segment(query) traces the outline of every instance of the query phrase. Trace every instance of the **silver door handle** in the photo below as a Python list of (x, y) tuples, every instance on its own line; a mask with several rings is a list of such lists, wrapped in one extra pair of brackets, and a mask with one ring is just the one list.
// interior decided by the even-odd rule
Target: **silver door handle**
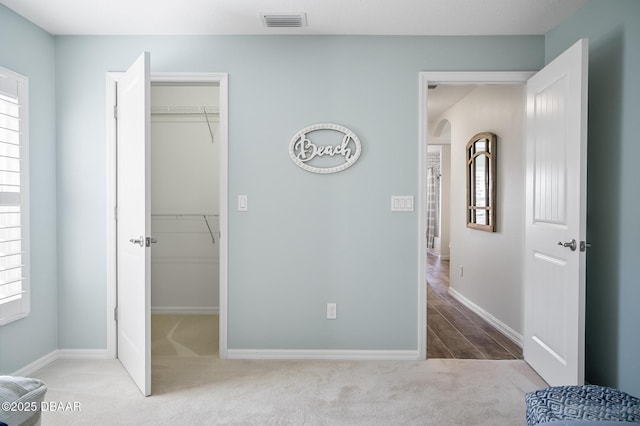
[(558, 242), (558, 245), (566, 247), (571, 249), (571, 251), (575, 251), (577, 248), (577, 243), (575, 239), (573, 239), (569, 242)]
[(150, 247), (151, 244), (153, 244), (157, 243), (157, 239), (152, 237), (146, 237), (145, 241), (146, 245), (146, 247)]
[(131, 243), (140, 245), (142, 247), (146, 246), (145, 245), (145, 240), (144, 236), (140, 236), (139, 239), (131, 239), (129, 240)]

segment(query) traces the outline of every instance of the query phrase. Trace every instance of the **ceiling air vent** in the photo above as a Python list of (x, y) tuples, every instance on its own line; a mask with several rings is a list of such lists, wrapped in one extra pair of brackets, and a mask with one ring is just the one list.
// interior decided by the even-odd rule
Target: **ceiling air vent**
[(307, 25), (306, 18), (306, 14), (302, 13), (275, 13), (271, 14), (262, 14), (262, 20), (264, 25), (269, 28), (299, 28)]

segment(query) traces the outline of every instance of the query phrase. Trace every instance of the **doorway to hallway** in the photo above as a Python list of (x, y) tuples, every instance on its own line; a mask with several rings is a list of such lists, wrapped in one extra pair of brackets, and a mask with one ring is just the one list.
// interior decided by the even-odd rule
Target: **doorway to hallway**
[(449, 260), (444, 260), (431, 253), (427, 253), (427, 358), (485, 359), (496, 360), (523, 359), (522, 349), (476, 314), (467, 308), (449, 294)]

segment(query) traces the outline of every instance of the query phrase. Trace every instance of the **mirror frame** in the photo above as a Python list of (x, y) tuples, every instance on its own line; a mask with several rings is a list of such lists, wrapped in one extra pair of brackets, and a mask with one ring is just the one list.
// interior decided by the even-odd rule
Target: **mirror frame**
[[(475, 134), (466, 145), (466, 165), (467, 197), (467, 227), (488, 232), (496, 232), (496, 163), (497, 137), (495, 134), (486, 132)], [(486, 170), (483, 172), (482, 187), (478, 189), (477, 173), (478, 161), (480, 157), (486, 158)], [(480, 224), (477, 219), (479, 210), (486, 212), (487, 220)], [(482, 150), (476, 149), (476, 144), (486, 140), (486, 149)], [(480, 195), (481, 200), (478, 200)]]

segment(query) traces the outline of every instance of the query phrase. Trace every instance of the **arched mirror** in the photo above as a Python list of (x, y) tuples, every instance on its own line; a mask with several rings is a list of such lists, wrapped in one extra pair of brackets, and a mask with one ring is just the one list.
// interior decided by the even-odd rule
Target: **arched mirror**
[(467, 227), (490, 232), (495, 232), (496, 174), (496, 146), (497, 138), (495, 134), (485, 132), (474, 135), (466, 146), (467, 174)]

